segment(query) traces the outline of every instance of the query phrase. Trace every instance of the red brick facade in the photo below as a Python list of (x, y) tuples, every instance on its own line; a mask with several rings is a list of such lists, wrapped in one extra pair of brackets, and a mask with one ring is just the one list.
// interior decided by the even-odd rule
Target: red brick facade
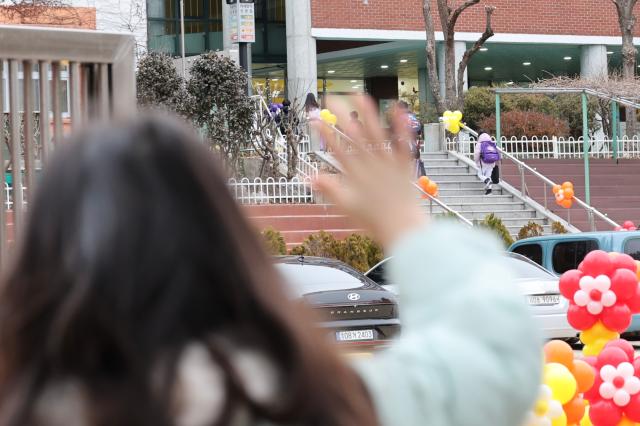
[[(620, 35), (615, 9), (611, 1), (605, 0), (483, 0), (481, 4), (468, 9), (460, 18), (456, 30), (462, 32), (482, 32), (484, 28), (484, 15), (483, 4), (496, 6), (497, 10), (494, 14), (493, 26), (496, 33), (548, 34), (567, 35), (616, 36)], [(368, 0), (368, 5), (363, 4), (363, 0), (311, 0), (313, 28), (381, 29), (386, 30), (424, 30), (422, 11), (422, 0)], [(640, 35), (640, 25), (636, 25), (636, 35)], [(636, 7), (636, 13), (640, 16), (640, 3)], [(434, 22), (439, 29), (439, 21), (436, 16)], [(435, 0), (431, 0), (436, 11)], [(456, 0), (455, 4), (460, 4), (462, 0)]]

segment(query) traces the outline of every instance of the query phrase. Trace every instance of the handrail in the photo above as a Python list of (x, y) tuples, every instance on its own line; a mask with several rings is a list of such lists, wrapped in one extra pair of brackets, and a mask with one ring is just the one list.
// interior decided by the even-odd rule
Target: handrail
[[(526, 187), (523, 169), (526, 170), (545, 183), (553, 187), (556, 183), (504, 150), (500, 147), (498, 147), (504, 158), (507, 158), (518, 166), (520, 172), (521, 184), (521, 192), (522, 196), (526, 196)], [(601, 212), (594, 207), (589, 205), (574, 195), (573, 200), (581, 207), (587, 211), (592, 231), (596, 231), (594, 215), (615, 227), (619, 226), (619, 224), (612, 220), (605, 214)], [(478, 137), (478, 133), (472, 129), (463, 124), (461, 128), (473, 136)], [(545, 190), (545, 208), (547, 208), (546, 201), (546, 187)]]
[[(416, 182), (410, 181), (410, 184), (416, 188), (422, 195), (427, 197), (430, 201), (435, 203), (442, 208), (448, 212), (455, 215), (457, 219), (469, 226), (473, 228), (473, 223), (469, 220), (463, 216), (457, 211), (453, 209), (446, 204), (424, 191)], [(327, 124), (323, 122), (323, 123), (337, 133), (340, 137), (345, 139), (351, 144), (355, 144), (355, 141), (347, 135), (332, 125)], [(332, 166), (336, 167), (341, 173), (345, 172), (340, 167), (338, 162)]]

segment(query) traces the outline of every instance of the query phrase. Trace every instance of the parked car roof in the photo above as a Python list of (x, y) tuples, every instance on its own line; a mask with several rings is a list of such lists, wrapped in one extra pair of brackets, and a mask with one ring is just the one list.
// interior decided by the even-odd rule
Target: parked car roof
[(556, 234), (525, 238), (526, 239), (519, 240), (512, 245), (512, 247), (523, 244), (521, 243), (539, 242), (552, 240), (556, 241), (567, 240), (573, 240), (583, 238), (590, 238), (594, 239), (611, 238), (622, 240), (631, 237), (640, 237), (640, 231), (599, 231), (595, 232), (582, 232), (578, 233)]

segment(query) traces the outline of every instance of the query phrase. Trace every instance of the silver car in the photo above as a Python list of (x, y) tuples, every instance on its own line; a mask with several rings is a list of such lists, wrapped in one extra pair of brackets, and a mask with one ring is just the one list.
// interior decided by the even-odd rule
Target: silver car
[[(542, 267), (523, 256), (513, 253), (505, 253), (505, 261), (512, 270), (516, 278), (515, 283), (523, 294), (545, 338), (550, 339), (575, 339), (578, 332), (567, 323), (567, 311), (570, 303), (560, 295), (558, 286), (559, 278)], [(397, 294), (398, 289), (394, 283), (388, 281), (388, 277), (385, 269), (389, 258), (382, 261), (368, 271), (365, 275), (380, 285)]]

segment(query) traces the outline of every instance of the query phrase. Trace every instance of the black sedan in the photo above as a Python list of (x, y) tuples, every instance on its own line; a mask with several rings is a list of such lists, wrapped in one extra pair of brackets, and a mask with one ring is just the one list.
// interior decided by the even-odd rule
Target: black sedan
[(375, 283), (356, 270), (337, 260), (317, 257), (286, 256), (276, 258), (276, 268), (282, 274), (289, 285), (293, 297), (302, 299), (314, 309), (321, 319), (321, 326), (331, 330), (331, 338), (340, 343), (375, 346), (383, 344), (396, 334), (400, 328), (396, 296)]

